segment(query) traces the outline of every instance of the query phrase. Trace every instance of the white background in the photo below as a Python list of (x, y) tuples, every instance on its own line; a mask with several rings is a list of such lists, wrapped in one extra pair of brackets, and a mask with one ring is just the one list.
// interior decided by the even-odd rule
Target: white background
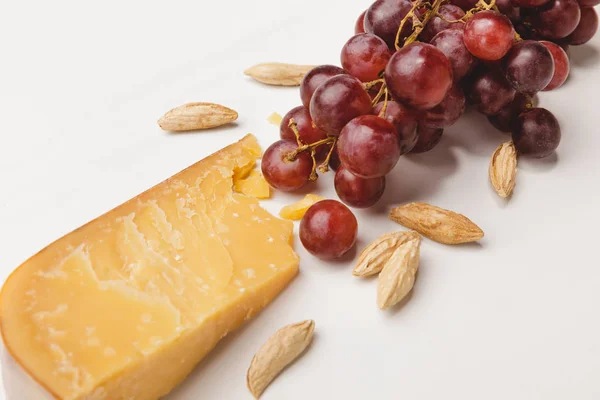
[[(561, 122), (563, 137), (557, 156), (540, 161), (520, 160), (516, 192), (509, 202), (500, 201), (488, 184), (487, 171), (490, 154), (507, 137), (493, 129), (482, 116), (469, 113), (448, 131), (434, 152), (402, 159), (389, 179), (385, 198), (371, 210), (359, 211), (359, 249), (381, 234), (401, 228), (385, 218), (390, 207), (410, 201), (425, 201), (464, 213), (485, 229), (486, 237), (478, 245), (450, 247), (424, 240), (419, 276), (411, 299), (390, 312), (380, 312), (375, 304), (376, 281), (351, 277), (351, 263), (321, 263), (296, 245), (301, 257), (301, 273), (283, 294), (258, 317), (222, 343), (169, 399), (248, 399), (244, 375), (254, 352), (278, 327), (310, 317), (316, 321), (316, 338), (308, 353), (268, 387), (263, 399), (503, 399), (600, 399), (600, 322), (600, 265), (598, 253), (600, 135), (598, 131), (600, 40), (598, 36), (591, 44), (571, 50), (573, 71), (565, 88), (541, 95), (541, 105), (553, 111)], [(1, 12), (0, 109), (0, 280), (44, 245), (249, 132), (256, 134), (264, 148), (278, 138), (278, 129), (265, 121), (273, 111), (283, 113), (300, 103), (297, 89), (265, 87), (246, 78), (242, 70), (258, 62), (339, 63), (339, 49), (352, 34), (356, 16), (370, 4), (367, 0), (337, 1), (309, 0), (214, 1), (164, 2), (4, 2)], [(161, 132), (155, 121), (168, 109), (189, 101), (214, 101), (236, 109), (241, 114), (237, 124), (219, 130), (178, 135)], [(4, 354), (4, 386), (10, 400), (37, 400), (36, 389)], [(273, 212), (300, 196), (278, 194), (264, 205)], [(315, 191), (333, 198), (332, 176), (324, 176)]]

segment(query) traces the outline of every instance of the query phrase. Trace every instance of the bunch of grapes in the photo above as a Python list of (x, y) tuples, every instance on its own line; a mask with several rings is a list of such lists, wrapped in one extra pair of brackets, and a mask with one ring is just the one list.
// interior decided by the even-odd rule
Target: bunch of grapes
[[(270, 186), (283, 191), (297, 190), (330, 169), (335, 170), (335, 189), (340, 199), (349, 206), (361, 208), (373, 206), (383, 196), (387, 176), (403, 154), (428, 152), (440, 142), (445, 128), (455, 123), (469, 106), (488, 116), (490, 123), (499, 130), (511, 133), (515, 147), (520, 154), (536, 157), (547, 157), (558, 147), (561, 136), (559, 122), (549, 110), (534, 107), (533, 98), (537, 92), (557, 89), (564, 83), (569, 73), (569, 45), (580, 45), (590, 40), (598, 29), (598, 16), (593, 8), (600, 0), (492, 0), (488, 3), (484, 0), (376, 0), (357, 20), (353, 37), (345, 44), (341, 52), (341, 67), (326, 65), (316, 67), (305, 76), (300, 88), (301, 105), (288, 112), (283, 119), (280, 129), (281, 140), (270, 146), (263, 156), (262, 171)], [(356, 222), (352, 214), (344, 219), (338, 206), (330, 206), (321, 209), (345, 231), (356, 231)], [(351, 243), (349, 239), (334, 252), (335, 243), (313, 253), (324, 258), (335, 258)], [(301, 238), (308, 249), (317, 248), (310, 243), (312, 235), (303, 234), (301, 226)]]

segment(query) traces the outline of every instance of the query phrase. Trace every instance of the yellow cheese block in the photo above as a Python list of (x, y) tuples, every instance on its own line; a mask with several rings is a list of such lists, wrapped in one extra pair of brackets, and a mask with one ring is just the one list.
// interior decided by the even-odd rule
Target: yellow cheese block
[(256, 199), (232, 192), (232, 176), (254, 164), (261, 151), (254, 137), (250, 135), (240, 141), (203, 160), (58, 240), (22, 264), (7, 280), (0, 295), (0, 327), (4, 341), (9, 351), (25, 370), (58, 399), (81, 400), (156, 399), (164, 395), (185, 378), (198, 362), (226, 335), (267, 305), (298, 272), (298, 258), (291, 246), (293, 224), (274, 217), (260, 207)]
[(279, 215), (283, 218), (290, 220), (301, 220), (310, 207), (316, 203), (320, 201), (324, 200), (324, 198), (320, 196), (313, 194), (307, 194), (304, 198), (295, 203), (283, 207), (280, 212)]
[(256, 170), (250, 172), (249, 176), (243, 179), (234, 179), (234, 188), (236, 192), (240, 193), (260, 199), (266, 199), (270, 198), (271, 193), (270, 192), (271, 188), (261, 173)]

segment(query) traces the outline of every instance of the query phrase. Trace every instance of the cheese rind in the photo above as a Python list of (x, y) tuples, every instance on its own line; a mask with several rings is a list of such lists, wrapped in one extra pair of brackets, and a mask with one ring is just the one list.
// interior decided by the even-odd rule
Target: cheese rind
[(220, 339), (250, 318), (272, 300), (297, 273), (298, 259), (291, 246), (292, 224), (270, 215), (259, 206), (256, 199), (232, 192), (232, 175), (246, 172), (261, 153), (254, 137), (248, 136), (240, 141), (205, 159), (51, 244), (20, 266), (7, 280), (0, 295), (0, 327), (5, 344), (12, 355), (31, 375), (57, 398), (66, 400), (155, 399), (164, 395), (180, 382)]

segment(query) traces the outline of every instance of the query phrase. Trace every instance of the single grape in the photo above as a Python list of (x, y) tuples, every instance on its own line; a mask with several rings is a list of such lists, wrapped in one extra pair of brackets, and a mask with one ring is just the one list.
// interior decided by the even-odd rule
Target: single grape
[[(393, 125), (398, 135), (398, 139), (400, 148), (400, 154), (407, 154), (415, 145), (418, 138), (416, 130), (418, 125), (419, 113), (416, 111), (400, 103), (393, 101), (388, 101), (386, 111), (383, 117)], [(378, 115), (380, 114), (384, 106), (384, 102), (380, 102), (374, 107), (373, 114)]]
[(515, 147), (519, 153), (531, 156), (537, 158), (542, 158), (548, 156), (558, 147), (561, 137), (561, 133), (560, 126), (557, 120), (551, 112), (543, 108), (532, 108), (518, 116), (513, 127), (512, 137)]
[[(501, 13), (507, 16), (513, 23), (521, 20), (521, 11), (520, 7), (516, 5), (517, 1), (513, 2), (512, 0), (496, 0), (496, 5)], [(547, 1), (549, 0), (542, 0)]]
[(581, 9), (581, 18), (579, 23), (576, 28), (568, 37), (569, 43), (572, 45), (580, 45), (588, 42), (596, 33), (598, 29), (598, 15), (594, 8), (587, 7)]
[(264, 177), (271, 186), (282, 191), (292, 191), (300, 188), (306, 185), (309, 181), (313, 166), (313, 161), (308, 152), (302, 152), (292, 161), (288, 160), (287, 156), (298, 148), (296, 141), (280, 140), (271, 145), (265, 152), (262, 159), (261, 166), (262, 172)]
[[(427, 24), (419, 36), (420, 40), (424, 42), (429, 42), (440, 32), (444, 30), (464, 30), (464, 24), (460, 22), (452, 23), (446, 21), (439, 16), (434, 16)], [(449, 21), (453, 21), (458, 20), (464, 16), (465, 12), (458, 6), (450, 4), (446, 4), (441, 6), (438, 13), (444, 18)]]
[(331, 156), (329, 160), (329, 166), (332, 170), (337, 171), (341, 165), (341, 160), (340, 162), (337, 146), (333, 149)]
[(517, 117), (529, 108), (533, 106), (533, 102), (530, 96), (522, 93), (517, 93), (513, 101), (509, 105), (505, 107), (498, 113), (494, 115), (488, 116), (489, 122), (497, 129), (503, 132), (511, 132), (514, 123)]
[(300, 225), (299, 234), (301, 242), (308, 252), (321, 259), (326, 260), (331, 260), (339, 258), (349, 251), (354, 245), (356, 240), (358, 225), (356, 218), (346, 205), (334, 200), (323, 200), (312, 205), (307, 211), (301, 221)]
[[(288, 140), (293, 142), (297, 141), (296, 135), (290, 126), (290, 120), (293, 118), (295, 122), (302, 144), (311, 144), (323, 139), (327, 139), (327, 135), (315, 125), (310, 116), (309, 110), (303, 106), (298, 106), (289, 111), (283, 118), (280, 127), (280, 137), (284, 140)], [(327, 146), (323, 145), (318, 147), (316, 150), (316, 158), (323, 161), (329, 150)]]
[(362, 12), (358, 18), (355, 24), (355, 34), (364, 33), (365, 33), (365, 29), (364, 24), (365, 15), (367, 11), (366, 10)]
[(464, 112), (466, 99), (463, 90), (458, 85), (454, 85), (449, 91), (447, 96), (440, 104), (426, 112), (421, 123), (430, 127), (441, 128), (450, 126), (457, 122)]
[(513, 3), (519, 6), (528, 8), (532, 8), (541, 6), (549, 2), (551, 0), (511, 0)]
[(467, 97), (468, 103), (476, 108), (480, 112), (486, 115), (493, 115), (497, 113), (512, 102), (515, 96), (516, 91), (502, 74), (494, 68), (490, 68), (479, 73), (474, 77), (467, 90)]
[(578, 0), (578, 4), (579, 3), (581, 8), (593, 7), (599, 4), (600, 4), (600, 0)]
[(416, 145), (411, 151), (411, 153), (422, 153), (427, 152), (433, 149), (441, 140), (443, 132), (442, 128), (429, 127), (421, 124), (419, 124), (418, 131), (418, 140)]
[(388, 62), (391, 57), (391, 53), (386, 43), (380, 38), (372, 34), (365, 33), (356, 35), (349, 39), (343, 48), (341, 54), (341, 63), (343, 68), (349, 73), (363, 82), (373, 81), (379, 78), (380, 72), (384, 70)]
[(441, 50), (450, 62), (452, 67), (454, 80), (456, 83), (464, 77), (471, 71), (476, 61), (472, 54), (468, 50), (464, 44), (463, 37), (464, 33), (463, 30), (444, 30), (439, 33), (431, 40), (431, 44)]
[(352, 120), (343, 128), (337, 143), (338, 152), (342, 165), (355, 175), (365, 178), (374, 178), (384, 176), (392, 170), (400, 158), (400, 148), (396, 131), (393, 125), (385, 119), (372, 115), (363, 115)]
[(464, 30), (464, 42), (466, 47), (474, 56), (484, 60), (497, 60), (503, 57), (512, 46), (515, 38), (515, 30), (510, 20), (505, 16), (499, 13), (492, 11), (482, 11), (477, 13), (466, 22)]
[(572, 33), (576, 28), (580, 21), (581, 15), (581, 11), (579, 5), (576, 0), (551, 0), (550, 2), (537, 9), (530, 19), (531, 26), (535, 29), (540, 36), (551, 39), (558, 39), (566, 37)]
[(450, 3), (459, 7), (465, 11), (467, 11), (475, 7), (478, 1), (479, 0), (452, 0), (448, 3)]
[(371, 99), (359, 80), (349, 75), (338, 75), (331, 78), (321, 85), (313, 94), (310, 105), (310, 114), (315, 124), (329, 135), (338, 135), (343, 127), (354, 118), (361, 115), (368, 114), (372, 111)]
[(569, 74), (570, 68), (570, 64), (568, 56), (565, 50), (560, 46), (552, 42), (546, 41), (540, 41), (550, 52), (554, 61), (554, 74), (549, 84), (542, 90), (547, 91), (553, 90), (563, 85)]
[(545, 88), (550, 82), (554, 74), (554, 62), (551, 53), (544, 45), (537, 41), (531, 40), (524, 40), (515, 44), (504, 59), (507, 79), (518, 92), (533, 94)]
[(341, 74), (348, 74), (343, 69), (332, 65), (322, 65), (314, 68), (306, 74), (301, 83), (300, 90), (300, 94), (303, 105), (308, 108), (310, 107), (310, 102), (314, 93), (320, 85), (332, 77)]
[(386, 180), (384, 176), (380, 177), (367, 179), (359, 177), (353, 174), (345, 168), (341, 167), (337, 171), (335, 175), (334, 184), (336, 192), (341, 200), (348, 205), (357, 208), (367, 208), (377, 203), (384, 193)]
[[(399, 29), (401, 20), (405, 17), (412, 8), (412, 4), (410, 0), (376, 0), (369, 8), (365, 16), (364, 24), (366, 32), (374, 34), (380, 37), (388, 44), (389, 48), (395, 50), (395, 43), (397, 32)], [(412, 31), (412, 27), (411, 23), (406, 23), (401, 34), (401, 40), (410, 35)]]
[(398, 50), (391, 58), (386, 68), (384, 76), (388, 88), (394, 99), (420, 110), (433, 108), (443, 100), (452, 85), (453, 79), (452, 67), (448, 59), (441, 50), (429, 44), (415, 42)]

